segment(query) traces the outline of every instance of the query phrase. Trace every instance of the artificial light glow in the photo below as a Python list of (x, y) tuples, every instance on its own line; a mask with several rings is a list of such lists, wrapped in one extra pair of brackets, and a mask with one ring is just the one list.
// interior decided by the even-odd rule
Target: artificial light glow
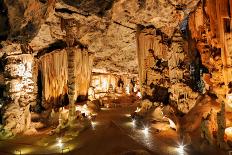
[(88, 108), (86, 104), (82, 106), (77, 105), (79, 106), (76, 106), (76, 111), (80, 111), (81, 113), (85, 113), (86, 116), (89, 116), (90, 114), (90, 110), (89, 112)]
[(141, 92), (138, 92), (137, 95), (141, 100), (142, 96)]
[(126, 87), (126, 94), (130, 95), (128, 94), (130, 94), (130, 88), (128, 84)]
[(136, 113), (142, 111), (140, 110), (142, 109), (137, 107), (136, 112), (135, 110)]
[(225, 134), (230, 137), (232, 137), (232, 127), (229, 127), (225, 129)]
[(107, 82), (108, 81), (104, 80), (102, 82), (102, 89), (106, 91), (107, 91)]
[(15, 88), (15, 91), (21, 91), (23, 86), (21, 83), (16, 83), (15, 86), (14, 90)]
[(95, 122), (91, 121), (91, 125), (93, 130), (95, 130), (95, 128), (97, 124), (97, 122)]
[(148, 134), (149, 129), (147, 128), (149, 127), (145, 127), (143, 130), (143, 131), (144, 134)]
[(170, 124), (170, 128), (175, 129), (176, 129), (176, 126), (174, 122), (170, 119), (168, 119)]
[(13, 152), (12, 153), (16, 155), (26, 155), (27, 153), (27, 155), (32, 153), (33, 149), (29, 147), (23, 147), (18, 149)]
[(184, 151), (185, 147), (184, 149), (185, 146), (181, 144), (180, 144), (177, 149), (177, 150), (180, 154), (184, 154)]
[(132, 125), (135, 126), (136, 122), (133, 118), (132, 123)]
[[(168, 119), (170, 128), (177, 130), (175, 129), (177, 129), (175, 124), (172, 120), (165, 116), (162, 118), (167, 118)], [(163, 112), (162, 113), (163, 115)]]
[(138, 90), (136, 84), (133, 89), (134, 92), (138, 92), (136, 91)]
[(58, 145), (61, 149), (63, 147), (62, 140), (60, 139), (58, 139), (57, 147)]
[(227, 98), (230, 100), (232, 100), (232, 94), (227, 94)]

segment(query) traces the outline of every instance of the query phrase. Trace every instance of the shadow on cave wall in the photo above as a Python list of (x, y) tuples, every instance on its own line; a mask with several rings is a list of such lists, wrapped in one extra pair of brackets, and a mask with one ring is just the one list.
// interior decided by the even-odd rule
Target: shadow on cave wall
[(94, 14), (101, 17), (104, 16), (106, 16), (107, 12), (107, 11), (111, 9), (113, 5), (115, 0), (106, 0), (108, 1), (104, 0), (63, 0), (63, 2), (67, 4), (75, 7), (81, 10), (86, 13), (90, 14)]
[(169, 97), (170, 93), (168, 92), (168, 88), (153, 84), (152, 82), (150, 85), (150, 89), (152, 89), (152, 97), (151, 95), (147, 95), (146, 93), (144, 94), (143, 99), (148, 99), (153, 102), (161, 102), (165, 105), (168, 105), (169, 103)]
[(2, 40), (6, 40), (9, 32), (10, 27), (8, 22), (8, 18), (7, 13), (8, 15), (7, 9), (5, 5), (3, 0), (0, 0), (0, 41)]

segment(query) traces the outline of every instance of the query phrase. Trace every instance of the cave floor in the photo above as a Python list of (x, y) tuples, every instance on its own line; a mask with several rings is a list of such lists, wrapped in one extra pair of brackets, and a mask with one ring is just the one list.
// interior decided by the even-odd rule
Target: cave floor
[[(156, 133), (154, 129), (150, 128), (147, 134), (143, 132), (142, 128), (136, 128), (132, 123), (131, 119), (127, 115), (135, 110), (137, 108), (134, 106), (128, 106), (130, 107), (116, 108), (105, 108), (100, 111), (93, 125), (89, 128), (80, 133), (77, 137), (68, 141), (64, 143), (62, 147), (65, 154), (76, 155), (129, 155), (136, 154), (132, 151), (141, 153), (142, 154), (146, 155), (146, 153), (157, 155), (183, 155), (177, 151), (176, 146), (178, 145), (176, 132), (172, 130)], [(19, 149), (22, 154), (58, 154), (62, 153), (62, 149), (57, 145), (56, 137), (52, 136), (29, 136), (27, 137), (17, 137), (13, 139), (9, 140), (4, 140), (0, 141), (0, 155), (19, 154)], [(212, 147), (208, 147), (200, 152), (195, 149), (191, 146), (187, 146), (184, 155), (220, 155), (229, 154)]]

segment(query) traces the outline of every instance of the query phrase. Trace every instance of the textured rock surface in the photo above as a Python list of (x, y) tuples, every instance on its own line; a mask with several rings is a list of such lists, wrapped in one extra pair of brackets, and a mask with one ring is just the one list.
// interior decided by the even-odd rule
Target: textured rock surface
[(3, 119), (4, 129), (7, 131), (12, 131), (13, 133), (17, 133), (22, 132), (30, 128), (30, 124), (31, 120), (29, 108), (30, 108), (30, 104), (35, 104), (36, 100), (37, 93), (35, 79), (36, 73), (34, 69), (36, 65), (34, 58), (32, 54), (23, 54), (19, 44), (8, 44), (2, 49), (7, 55), (6, 59), (7, 61), (4, 74), (6, 87), (5, 94), (8, 98), (6, 102), (3, 106)]
[(77, 25), (78, 29), (72, 32), (78, 40), (80, 42), (84, 45), (88, 46), (89, 51), (94, 52), (95, 54), (94, 68), (103, 69), (113, 72), (127, 72), (138, 73), (136, 52), (136, 41), (135, 37), (137, 25), (153, 25), (171, 37), (176, 29), (178, 29), (183, 20), (195, 7), (199, 0), (159, 0), (155, 2), (150, 0), (144, 1), (134, 0), (128, 1), (122, 0), (116, 1), (112, 0), (108, 1), (77, 1), (63, 0), (56, 2), (52, 0), (44, 1), (20, 1), (18, 0), (11, 4), (10, 1), (5, 1), (0, 5), (3, 9), (1, 16), (9, 25), (10, 29), (3, 32), (8, 34), (8, 38), (29, 43), (30, 47), (36, 52), (59, 40), (65, 40), (66, 36), (66, 32), (64, 30), (66, 24), (60, 19), (73, 19), (78, 23)]
[[(5, 128), (16, 133), (29, 128), (30, 122), (29, 105), (36, 105), (35, 98), (43, 98), (43, 106), (48, 109), (63, 106), (59, 103), (65, 95), (69, 97), (70, 109), (70, 114), (74, 116), (74, 102), (79, 95), (86, 95), (89, 85), (92, 66), (94, 70), (108, 75), (112, 73), (123, 75), (129, 75), (140, 74), (140, 87), (145, 101), (168, 104), (177, 110), (176, 114), (184, 115), (186, 120), (196, 105), (199, 94), (209, 93), (213, 99), (225, 104), (225, 111), (223, 105), (220, 113), (216, 118), (216, 112), (211, 113), (208, 119), (204, 117), (202, 130), (208, 134), (203, 136), (212, 143), (212, 127), (206, 123), (212, 122), (216, 124), (215, 117), (219, 126), (217, 139), (219, 146), (223, 144), (224, 129), (230, 125), (231, 119), (225, 117), (232, 111), (231, 104), (232, 93), (231, 78), (231, 5), (228, 1), (210, 0), (203, 1), (197, 0), (116, 0), (98, 0), (61, 0), (57, 1), (49, 0), (24, 0), (8, 1), (0, 1), (0, 40), (4, 40), (0, 47), (0, 58), (7, 61), (1, 61), (1, 83), (8, 85), (5, 95), (11, 99), (4, 102), (3, 121)], [(130, 81), (124, 77), (124, 86), (130, 87)], [(42, 86), (38, 84), (39, 74), (42, 74)], [(37, 88), (41, 89), (43, 93), (37, 92)], [(116, 78), (114, 84), (118, 84)]]
[[(216, 115), (218, 116), (212, 116), (217, 118), (218, 129), (217, 136), (217, 142), (220, 147), (225, 147), (224, 138), (224, 131), (226, 127), (230, 127), (229, 123), (231, 118), (227, 117), (225, 121), (226, 114), (228, 117), (231, 110), (231, 100), (230, 96), (231, 92), (231, 54), (231, 3), (228, 1), (218, 1), (214, 0), (210, 1), (208, 0), (203, 3), (204, 4), (200, 3), (195, 11), (190, 15), (188, 25), (189, 23), (189, 29), (191, 33), (192, 41), (190, 41), (193, 46), (189, 48), (192, 51), (196, 50), (200, 52), (202, 64), (206, 66), (209, 72), (203, 76), (204, 83), (207, 85), (206, 89), (217, 96), (218, 100), (221, 104), (221, 112)], [(227, 121), (227, 126), (225, 125)]]

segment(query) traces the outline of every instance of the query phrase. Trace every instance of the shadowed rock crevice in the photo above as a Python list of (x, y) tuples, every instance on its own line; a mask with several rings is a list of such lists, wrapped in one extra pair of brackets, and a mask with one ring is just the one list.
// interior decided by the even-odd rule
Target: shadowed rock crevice
[(1, 20), (0, 25), (0, 42), (1, 40), (5, 40), (7, 39), (10, 28), (10, 26), (8, 22), (8, 12), (6, 6), (4, 2), (4, 0), (0, 0), (0, 22)]

